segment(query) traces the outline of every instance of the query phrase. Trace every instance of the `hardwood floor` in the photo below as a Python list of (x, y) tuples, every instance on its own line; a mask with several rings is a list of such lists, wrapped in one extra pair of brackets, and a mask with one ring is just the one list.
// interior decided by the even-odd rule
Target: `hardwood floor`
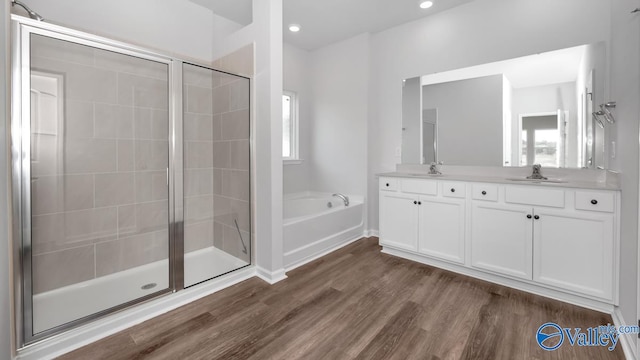
[(557, 351), (545, 351), (536, 344), (535, 335), (539, 325), (552, 321), (563, 327), (586, 328), (613, 323), (608, 315), (478, 280), (380, 253), (376, 238), (368, 237), (288, 273), (289, 278), (272, 286), (256, 278), (251, 279), (63, 356), (64, 359), (357, 359), (625, 359), (620, 344), (611, 352), (603, 347), (571, 347), (567, 340)]

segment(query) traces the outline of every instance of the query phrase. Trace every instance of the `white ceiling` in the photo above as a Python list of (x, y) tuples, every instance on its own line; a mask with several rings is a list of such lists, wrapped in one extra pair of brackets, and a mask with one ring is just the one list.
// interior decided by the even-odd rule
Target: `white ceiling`
[[(474, 0), (432, 0), (434, 4), (430, 9), (419, 9), (419, 0), (283, 0), (283, 23), (284, 41), (306, 50), (313, 50), (364, 33), (376, 33), (398, 25), (419, 19), (472, 1)], [(252, 23), (252, 0), (189, 0), (210, 10), (216, 14), (244, 26)], [(299, 33), (293, 33), (288, 30), (289, 25), (294, 23), (301, 25), (302, 29)]]
[(213, 13), (245, 26), (252, 22), (252, 0), (190, 0), (190, 1), (213, 11)]
[[(283, 0), (284, 41), (307, 50), (312, 50), (364, 33), (375, 33), (408, 22), (413, 21), (472, 1), (474, 0), (431, 0), (435, 3), (430, 9), (419, 9), (419, 0)], [(301, 25), (302, 29), (299, 33), (291, 33), (287, 28), (293, 23)]]
[(576, 81), (578, 74), (579, 65), (586, 51), (586, 45), (575, 47), (528, 56), (444, 72), (427, 75), (422, 77), (422, 85), (454, 81), (498, 74), (503, 74), (510, 80), (512, 88), (521, 88), (568, 82)]

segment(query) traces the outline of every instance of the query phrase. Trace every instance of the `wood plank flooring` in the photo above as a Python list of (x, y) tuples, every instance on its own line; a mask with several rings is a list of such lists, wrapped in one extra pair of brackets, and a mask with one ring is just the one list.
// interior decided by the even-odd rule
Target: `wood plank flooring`
[(253, 278), (65, 355), (63, 359), (373, 359), (625, 359), (620, 344), (611, 352), (602, 347), (571, 347), (567, 341), (556, 351), (544, 351), (535, 342), (535, 334), (539, 326), (546, 322), (555, 322), (564, 327), (585, 328), (614, 323), (608, 315), (496, 285), (380, 253), (377, 238), (366, 238), (288, 273), (289, 278), (272, 286)]

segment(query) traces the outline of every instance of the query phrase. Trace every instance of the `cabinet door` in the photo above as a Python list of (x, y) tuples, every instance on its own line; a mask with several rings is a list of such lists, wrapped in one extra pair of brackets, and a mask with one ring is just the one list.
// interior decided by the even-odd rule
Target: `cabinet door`
[(611, 300), (613, 295), (614, 241), (614, 226), (613, 215), (582, 212), (564, 212), (535, 209), (538, 219), (534, 220), (534, 281), (581, 293)]
[(532, 280), (532, 220), (527, 217), (532, 214), (532, 207), (505, 206), (496, 204), (474, 203), (472, 208), (471, 251), (472, 266), (478, 268), (528, 280)]
[(406, 250), (417, 251), (418, 226), (417, 222), (418, 206), (414, 202), (418, 198), (394, 193), (386, 193), (380, 192), (380, 244)]
[(465, 223), (465, 199), (430, 199), (423, 196), (419, 210), (419, 253), (462, 264), (464, 263)]

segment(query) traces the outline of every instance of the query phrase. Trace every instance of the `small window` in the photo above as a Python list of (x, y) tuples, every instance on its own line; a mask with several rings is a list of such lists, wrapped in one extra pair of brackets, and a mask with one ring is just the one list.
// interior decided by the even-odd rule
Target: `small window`
[(295, 92), (285, 91), (283, 95), (283, 150), (282, 155), (284, 160), (298, 160), (298, 108), (297, 97)]

